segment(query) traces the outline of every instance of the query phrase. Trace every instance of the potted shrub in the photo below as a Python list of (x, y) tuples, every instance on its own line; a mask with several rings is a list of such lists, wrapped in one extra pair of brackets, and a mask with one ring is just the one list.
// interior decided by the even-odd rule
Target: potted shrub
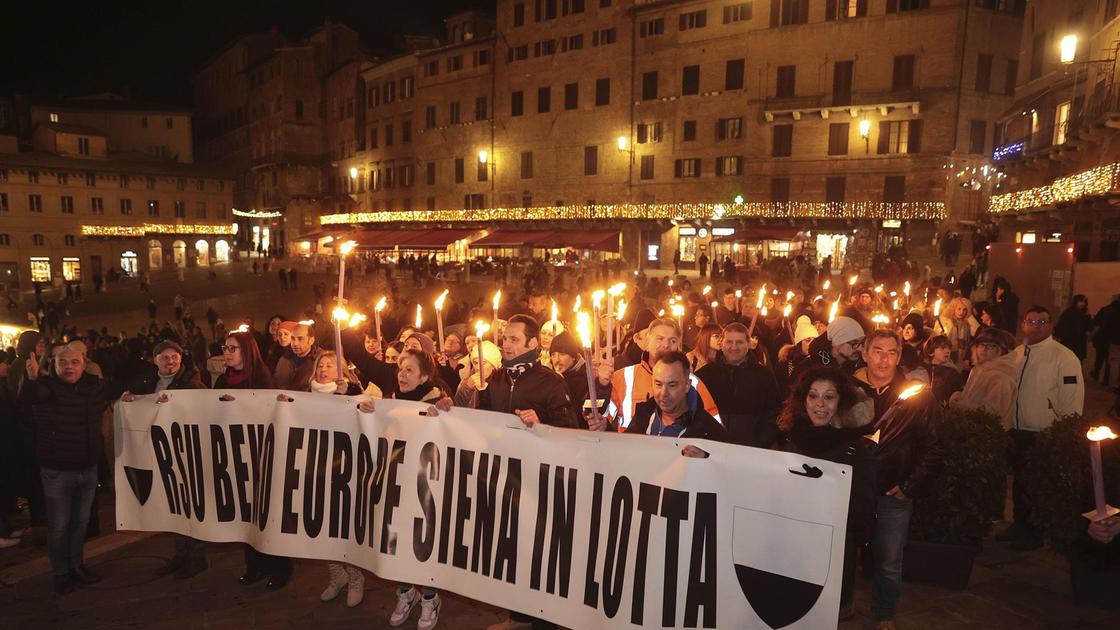
[[(1091, 472), (1086, 433), (1092, 425), (1101, 424), (1075, 414), (1056, 421), (1051, 427), (1040, 433), (1035, 446), (1029, 454), (1025, 480), (1032, 503), (1031, 507), (1036, 527), (1048, 545), (1069, 558), (1074, 599), (1079, 602), (1114, 609), (1120, 606), (1116, 593), (1120, 592), (1120, 542), (1104, 545), (1091, 540), (1086, 534), (1088, 520), (1081, 515), (1094, 507), (1091, 482)], [(1120, 499), (1120, 444), (1105, 442), (1101, 450), (1106, 497), (1115, 505)]]
[(993, 515), (1001, 513), (1006, 495), (1008, 437), (995, 416), (981, 410), (951, 408), (941, 410), (937, 426), (939, 462), (926, 493), (916, 499), (911, 520), (909, 541), (904, 552), (903, 578), (909, 581), (929, 583), (948, 588), (967, 588), (974, 560), (989, 529)]

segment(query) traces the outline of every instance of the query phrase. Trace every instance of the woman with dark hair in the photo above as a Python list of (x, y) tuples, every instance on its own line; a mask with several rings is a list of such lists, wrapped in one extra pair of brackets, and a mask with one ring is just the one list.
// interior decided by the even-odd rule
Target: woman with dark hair
[(807, 456), (849, 465), (853, 468), (845, 549), (840, 604), (842, 620), (851, 617), (857, 548), (870, 542), (874, 524), (876, 500), (872, 443), (864, 438), (874, 418), (874, 404), (840, 368), (828, 366), (810, 368), (798, 378), (779, 418), (779, 428), (783, 431), (785, 449)]
[(259, 347), (263, 357), (268, 358), (272, 352), (277, 340), (277, 331), (280, 325), (286, 318), (281, 315), (277, 314), (269, 318), (266, 324), (265, 333), (260, 336)]
[(719, 350), (720, 336), (723, 328), (716, 323), (709, 323), (702, 326), (698, 331), (694, 348), (687, 353), (691, 367), (693, 373), (708, 364), (715, 361)]
[(978, 308), (978, 318), (982, 328), (996, 328), (1007, 331), (1007, 327), (1002, 309), (993, 304), (984, 301)]
[(1061, 313), (1055, 326), (1053, 335), (1058, 341), (1070, 349), (1083, 362), (1087, 356), (1087, 343), (1088, 335), (1093, 326), (1093, 319), (1089, 312), (1089, 304), (1086, 296), (1082, 294), (1073, 295), (1070, 305)]
[(1010, 283), (1003, 276), (997, 276), (993, 281), (990, 303), (1002, 314), (1002, 329), (1006, 330), (1014, 335), (1019, 321), (1019, 298), (1011, 289)]
[[(924, 361), (924, 365), (929, 376), (930, 384), (935, 399), (942, 403), (947, 403), (952, 394), (963, 389), (965, 379), (960, 367), (954, 363), (951, 357), (952, 349), (950, 339), (943, 335), (937, 335), (929, 338), (923, 346), (922, 354)], [(971, 352), (971, 349), (966, 349), (965, 353)]]
[[(214, 389), (276, 389), (271, 372), (263, 360), (253, 334), (248, 332), (232, 332), (227, 335), (222, 348), (226, 364), (226, 372), (219, 376), (214, 385)], [(293, 561), (289, 558), (265, 554), (246, 544), (244, 550), (246, 569), (238, 581), (243, 585), (251, 585), (267, 577), (266, 589), (276, 590), (286, 585), (291, 575)], [(227, 401), (235, 400), (232, 394), (223, 394), (220, 399)]]

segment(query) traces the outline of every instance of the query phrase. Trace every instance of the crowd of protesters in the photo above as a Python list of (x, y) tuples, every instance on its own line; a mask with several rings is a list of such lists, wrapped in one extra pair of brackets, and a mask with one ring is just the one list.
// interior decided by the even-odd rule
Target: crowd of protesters
[[(998, 417), (1014, 439), (1016, 472), (1036, 434), (1061, 416), (1082, 411), (1085, 390), (1081, 366), (1088, 340), (1114, 342), (1120, 319), (1120, 296), (1093, 318), (1082, 295), (1058, 318), (1043, 306), (1022, 308), (1006, 280), (994, 278), (988, 301), (973, 303), (974, 285), (962, 291), (960, 278), (929, 278), (895, 250), (875, 259), (869, 283), (797, 260), (780, 262), (701, 288), (682, 278), (626, 277), (607, 267), (594, 280), (605, 284), (626, 281), (613, 313), (599, 311), (594, 353), (586, 352), (574, 326), (579, 308), (589, 311), (595, 285), (582, 278), (573, 288), (551, 278), (542, 264), (532, 265), (496, 308), (482, 296), (473, 304), (450, 297), (442, 337), (412, 322), (413, 309), (397, 290), (389, 293), (379, 339), (372, 324), (340, 332), (347, 365), (339, 365), (331, 322), (319, 316), (330, 301), (323, 289), (305, 312), (272, 316), (259, 330), (250, 318), (229, 329), (211, 307), (204, 328), (193, 321), (186, 301), (174, 301), (175, 319), (128, 337), (48, 325), (24, 333), (0, 364), (0, 413), (6, 435), (0, 513), (0, 545), (19, 544), (6, 519), (18, 497), (27, 499), (32, 526), (46, 525), (55, 590), (62, 594), (99, 579), (83, 562), (83, 541), (96, 525), (96, 493), (112, 477), (104, 443), (107, 408), (145, 395), (172, 396), (177, 389), (216, 388), (232, 399), (238, 389), (272, 389), (361, 396), (363, 409), (371, 412), (382, 397), (428, 403), (430, 416), (461, 406), (514, 414), (526, 425), (712, 440), (747, 447), (786, 450), (852, 465), (853, 475), (843, 574), (841, 617), (850, 616), (857, 555), (866, 547), (873, 561), (872, 612), (878, 628), (892, 628), (902, 588), (902, 561), (913, 505), (938, 473), (937, 406), (981, 408)], [(400, 626), (419, 606), (418, 628), (436, 627), (442, 605), (438, 591), (402, 584), (389, 623)], [(292, 575), (293, 561), (245, 547), (244, 586), (264, 581), (267, 589), (283, 589)], [(364, 592), (364, 572), (348, 564), (324, 565), (324, 602), (346, 592), (347, 606), (358, 606)], [(188, 579), (208, 569), (204, 542), (176, 534), (174, 558), (159, 574)], [(1014, 485), (1015, 523), (1005, 536), (1017, 550), (1038, 546), (1024, 489)], [(553, 627), (518, 610), (501, 627)], [(472, 332), (480, 320), (494, 328), (480, 340)], [(606, 318), (615, 318), (618, 337), (604, 336)], [(281, 271), (282, 288), (295, 289), (295, 275)], [(691, 445), (681, 455), (705, 458), (703, 447)]]

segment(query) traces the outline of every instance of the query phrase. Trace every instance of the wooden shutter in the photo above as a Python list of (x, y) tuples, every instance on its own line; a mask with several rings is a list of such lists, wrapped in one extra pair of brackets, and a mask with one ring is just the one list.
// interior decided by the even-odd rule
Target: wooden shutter
[(887, 154), (889, 150), (890, 122), (886, 121), (880, 121), (879, 126), (879, 133), (877, 145), (877, 154)]
[(828, 21), (837, 20), (837, 0), (827, 0), (826, 5), (826, 20)]
[(919, 153), (921, 150), (922, 120), (918, 119), (909, 121), (908, 146), (908, 153)]
[(771, 28), (779, 26), (780, 20), (781, 3), (780, 0), (771, 0), (770, 17), (770, 24)]
[(886, 13), (896, 13), (898, 10), (898, 0), (887, 0), (886, 7)]

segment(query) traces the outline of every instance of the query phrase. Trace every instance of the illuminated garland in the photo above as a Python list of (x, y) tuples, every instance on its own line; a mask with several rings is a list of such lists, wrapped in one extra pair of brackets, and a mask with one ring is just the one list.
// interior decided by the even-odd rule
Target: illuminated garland
[(877, 202), (752, 202), (733, 204), (692, 203), (660, 204), (576, 205), (516, 208), (459, 209), (427, 211), (388, 211), (333, 214), (320, 217), (321, 225), (368, 223), (424, 222), (484, 222), (506, 220), (537, 221), (548, 220), (663, 219), (706, 219), (715, 217), (728, 218), (827, 218), (850, 219), (916, 219), (939, 220), (945, 218), (945, 205), (943, 201), (897, 203)]
[(149, 234), (189, 235), (193, 234), (210, 235), (231, 235), (235, 233), (232, 225), (181, 225), (159, 224), (143, 224), (132, 226), (117, 226), (85, 225), (81, 226), (81, 235), (86, 236), (115, 237), (139, 237)]
[(258, 211), (254, 210), (246, 211), (239, 210), (235, 208), (232, 212), (234, 216), (249, 218), (264, 219), (279, 218), (284, 216), (282, 211)]
[(1047, 185), (991, 197), (989, 204), (989, 212), (995, 214), (1026, 210), (1076, 200), (1088, 196), (1105, 194), (1115, 189), (1120, 183), (1120, 163), (1113, 163), (1084, 171), (1073, 175), (1058, 179)]

